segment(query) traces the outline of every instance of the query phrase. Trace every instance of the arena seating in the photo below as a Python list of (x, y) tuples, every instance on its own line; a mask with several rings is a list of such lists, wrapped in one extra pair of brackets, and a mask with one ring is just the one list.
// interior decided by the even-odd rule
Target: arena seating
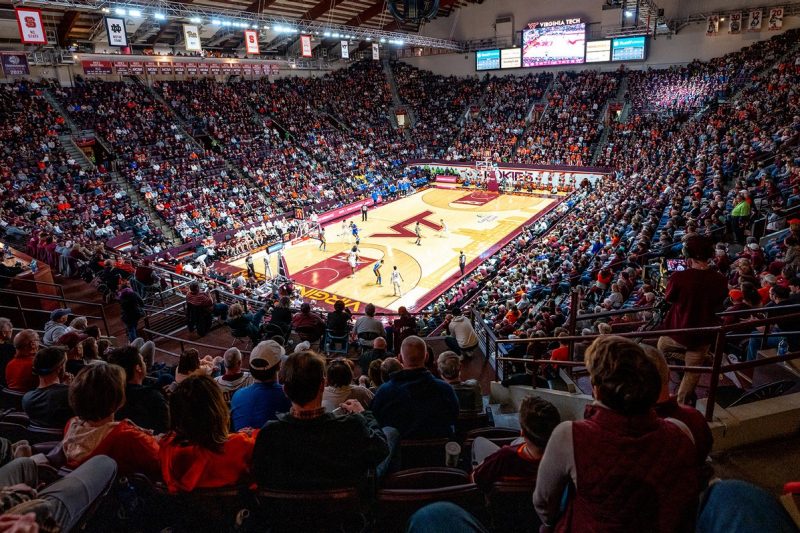
[[(592, 186), (581, 187), (421, 311), (421, 329), (442, 331), (452, 307), (470, 306), (503, 347), (503, 353), (539, 359), (550, 357), (557, 345), (535, 340), (559, 336), (571, 314), (585, 335), (657, 326), (662, 291), (652, 261), (678, 257), (687, 237), (707, 234), (717, 245), (716, 267), (727, 276), (729, 288), (744, 292), (747, 283), (760, 301), (747, 300), (745, 310), (762, 307), (765, 287), (797, 285), (800, 256), (797, 227), (786, 227), (800, 207), (800, 106), (795, 89), (800, 83), (800, 53), (795, 48), (796, 30), (714, 60), (665, 69), (607, 73), (585, 70), (549, 74), (463, 79), (440, 76), (399, 63), (391, 64), (400, 98), (417, 116), (409, 138), (391, 125), (392, 91), (380, 65), (365, 61), (322, 77), (218, 83), (207, 80), (163, 83), (154, 88), (168, 105), (131, 83), (82, 81), (73, 89), (49, 87), (80, 127), (93, 129), (112, 145), (121, 166), (120, 173), (187, 242), (199, 239), (219, 257), (238, 255), (279, 238), (294, 206), (322, 211), (410, 178), (401, 162), (416, 157), (588, 166), (605, 127), (609, 131), (594, 163), (613, 170)], [(85, 170), (69, 159), (58, 140), (65, 123), (40, 94), (47, 87), (20, 83), (0, 88), (0, 137), (4, 152), (0, 167), (0, 215), (7, 237), (30, 235), (28, 251), (63, 271), (60, 255), (95, 265), (111, 257), (101, 241), (130, 229), (160, 248), (164, 243), (105, 168)], [(198, 529), (198, 517), (174, 516), (175, 507), (211, 502), (220, 528), (247, 521), (242, 509), (283, 526), (274, 509), (291, 508), (290, 515), (323, 510), (326, 520), (336, 521), (335, 505), (344, 505), (347, 515), (383, 530), (400, 530), (413, 512), (431, 501), (453, 500), (497, 528), (519, 527), (529, 519), (531, 483), (499, 482), (484, 496), (465, 471), (441, 471), (446, 438), (399, 441), (404, 467), (423, 465), (423, 471), (397, 471), (364, 493), (350, 486), (311, 493), (232, 486), (173, 494), (157, 480), (134, 474), (132, 490), (148, 491), (140, 500), (160, 528), (185, 521)], [(39, 443), (47, 438), (32, 432), (14, 399), (0, 418), (5, 434)], [(606, 121), (604, 110), (626, 77), (627, 119)], [(483, 428), (456, 437), (468, 456), (476, 435), (492, 435), (508, 444), (514, 432)], [(129, 488), (123, 485), (109, 503), (117, 512), (103, 520), (124, 520)], [(761, 241), (751, 234), (754, 223), (761, 218), (774, 238)], [(181, 371), (149, 366), (153, 383)], [(208, 235), (221, 230), (234, 230), (231, 240), (217, 245)], [(219, 361), (200, 364), (193, 370), (220, 375)], [(227, 287), (230, 277), (211, 268), (201, 270)], [(733, 210), (747, 202), (751, 214), (739, 222)], [(634, 311), (596, 320), (588, 315), (628, 309)], [(527, 122), (526, 113), (541, 99), (544, 109)], [(115, 268), (133, 270), (126, 257), (119, 257)], [(184, 136), (184, 121), (199, 142)], [(163, 264), (183, 264), (164, 255)], [(240, 296), (254, 294), (237, 285)], [(506, 341), (530, 338), (526, 345)]]

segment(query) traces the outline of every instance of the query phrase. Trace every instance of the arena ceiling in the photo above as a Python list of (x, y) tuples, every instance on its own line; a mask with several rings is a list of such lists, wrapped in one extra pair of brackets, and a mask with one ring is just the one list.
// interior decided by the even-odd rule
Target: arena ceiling
[[(377, 30), (410, 32), (415, 33), (419, 31), (419, 24), (400, 24), (389, 14), (386, 0), (174, 0), (183, 5), (211, 9), (235, 10), (247, 14), (260, 14), (282, 18), (288, 21), (311, 21)], [(53, 40), (62, 48), (77, 43), (99, 42), (104, 40), (103, 12), (72, 9), (59, 3), (32, 6), (42, 10), (43, 18)], [(182, 25), (188, 21), (170, 17), (162, 21), (155, 20), (151, 17), (143, 17), (132, 33), (129, 27), (129, 41), (137, 46), (172, 45), (181, 39)], [(235, 48), (243, 44), (242, 30), (220, 27), (212, 30), (207, 28), (202, 33), (204, 45), (209, 48)], [(283, 52), (297, 40), (297, 36), (278, 35), (273, 32), (261, 30), (262, 51)], [(461, 7), (484, 0), (440, 0), (440, 6), (435, 18), (448, 16)], [(12, 0), (0, 0), (0, 20), (14, 21), (13, 6), (25, 3)], [(117, 4), (110, 0), (107, 7), (114, 8)]]

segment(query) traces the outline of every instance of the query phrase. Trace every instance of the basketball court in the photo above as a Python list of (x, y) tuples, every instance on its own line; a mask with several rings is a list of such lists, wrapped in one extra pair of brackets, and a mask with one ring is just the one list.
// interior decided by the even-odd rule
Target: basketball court
[[(320, 307), (331, 308), (336, 299), (342, 299), (353, 312), (363, 312), (363, 306), (370, 302), (383, 311), (395, 311), (402, 305), (412, 311), (424, 307), (459, 279), (459, 255), (462, 249), (466, 256), (467, 272), (473, 269), (520, 233), (523, 226), (532, 222), (560, 201), (527, 195), (512, 195), (473, 190), (438, 189), (431, 188), (369, 210), (368, 221), (362, 223), (360, 211), (345, 218), (345, 231), (340, 220), (325, 225), (326, 251), (319, 250), (320, 240), (309, 238), (293, 244), (287, 242), (282, 252), (290, 277), (305, 299), (313, 300)], [(354, 276), (348, 263), (348, 255), (355, 242), (347, 225), (351, 220), (358, 226), (360, 239), (359, 258)], [(395, 265), (402, 277), (402, 296), (395, 296), (390, 278)], [(256, 271), (264, 275), (265, 250), (253, 255)], [(381, 269), (382, 286), (377, 286), (373, 266), (380, 258), (385, 261)], [(277, 253), (270, 255), (271, 273), (278, 273)], [(415, 226), (419, 221), (421, 230), (421, 245), (416, 245)], [(244, 258), (229, 263), (234, 267), (245, 269)]]

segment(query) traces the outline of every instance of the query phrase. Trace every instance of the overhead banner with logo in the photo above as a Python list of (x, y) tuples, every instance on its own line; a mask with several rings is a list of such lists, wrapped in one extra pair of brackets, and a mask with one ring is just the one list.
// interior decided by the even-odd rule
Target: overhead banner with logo
[(348, 41), (342, 39), (341, 44), (341, 58), (345, 59), (349, 59), (349, 46)]
[(246, 53), (249, 54), (259, 55), (260, 53), (258, 39), (258, 35), (257, 31), (253, 30), (245, 30)]
[(784, 7), (775, 7), (770, 9), (769, 14), (768, 25), (768, 29), (773, 31), (782, 29), (783, 23), (784, 11)]
[(187, 51), (202, 51), (202, 47), (198, 29), (196, 25), (184, 25), (183, 27), (184, 31), (185, 47)]
[(378, 60), (380, 59), (379, 50), (379, 44), (377, 43), (372, 43), (372, 56), (373, 60)]
[(29, 68), (26, 55), (24, 52), (0, 52), (0, 61), (2, 65), (2, 70), (5, 76), (24, 76), (30, 74)]
[(301, 35), (300, 37), (301, 49), (301, 53), (302, 57), (312, 57), (312, 53), (311, 36), (309, 35)]
[(37, 9), (27, 8), (17, 8), (15, 10), (20, 34), (21, 42), (25, 44), (47, 44), (48, 42), (42, 20), (41, 11)]
[(749, 11), (749, 18), (748, 31), (760, 31), (762, 24), (762, 9), (755, 9)]
[(738, 11), (730, 14), (729, 25), (729, 34), (740, 34), (742, 27), (742, 12)]
[(125, 22), (124, 18), (110, 17), (106, 17), (105, 20), (108, 42), (109, 46), (122, 47), (127, 47), (128, 45)]

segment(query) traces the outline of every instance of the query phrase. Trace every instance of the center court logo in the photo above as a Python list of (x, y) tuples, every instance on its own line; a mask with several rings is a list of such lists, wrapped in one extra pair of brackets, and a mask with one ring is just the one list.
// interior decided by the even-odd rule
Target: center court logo
[(427, 217), (434, 213), (427, 210), (414, 216), (394, 224), (390, 228), (394, 233), (376, 233), (371, 235), (371, 237), (407, 238), (414, 238), (416, 236), (413, 230), (408, 228), (413, 226), (418, 222), (422, 225), (439, 232), (443, 228), (438, 224), (427, 220)]

